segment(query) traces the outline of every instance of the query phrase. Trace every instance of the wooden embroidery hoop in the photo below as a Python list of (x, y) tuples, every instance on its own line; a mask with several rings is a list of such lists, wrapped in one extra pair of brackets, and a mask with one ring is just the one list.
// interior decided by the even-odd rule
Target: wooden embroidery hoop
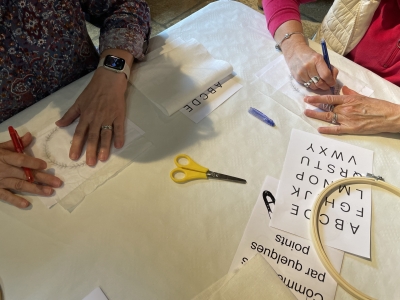
[(325, 268), (332, 277), (344, 290), (357, 299), (366, 300), (373, 300), (375, 299), (365, 294), (357, 289), (345, 280), (335, 269), (329, 259), (323, 247), (320, 236), (318, 223), (319, 219), (318, 216), (319, 216), (322, 204), (326, 196), (341, 185), (364, 184), (376, 186), (388, 191), (400, 197), (400, 189), (390, 184), (386, 183), (382, 177), (371, 174), (367, 174), (367, 177), (353, 177), (337, 180), (325, 188), (319, 195), (312, 207), (310, 222), (311, 235), (312, 241), (318, 256)]

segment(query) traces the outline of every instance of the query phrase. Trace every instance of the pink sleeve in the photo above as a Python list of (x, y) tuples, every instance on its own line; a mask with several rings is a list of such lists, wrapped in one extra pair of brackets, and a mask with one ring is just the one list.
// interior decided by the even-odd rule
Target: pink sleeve
[(265, 17), (266, 15), (267, 25), (268, 29), (273, 37), (275, 34), (275, 32), (280, 25), (287, 21), (292, 20), (296, 20), (300, 22), (300, 17), (299, 6), (301, 3), (305, 3), (314, 1), (316, 0), (264, 0), (262, 1)]

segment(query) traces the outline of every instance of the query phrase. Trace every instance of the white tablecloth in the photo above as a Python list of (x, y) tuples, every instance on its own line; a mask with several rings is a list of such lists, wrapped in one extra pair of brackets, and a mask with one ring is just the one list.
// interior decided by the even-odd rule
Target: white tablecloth
[[(81, 205), (71, 214), (58, 206), (48, 210), (37, 198), (32, 198), (33, 205), (30, 210), (21, 210), (0, 202), (0, 281), (6, 300), (81, 299), (99, 285), (110, 300), (123, 299), (190, 299), (227, 273), (265, 176), (270, 175), (279, 179), (292, 127), (317, 134), (316, 127), (322, 123), (308, 120), (285, 95), (268, 96), (272, 88), (258, 79), (254, 74), (280, 54), (274, 50), (274, 42), (267, 31), (263, 15), (237, 2), (222, 1), (213, 3), (167, 30), (152, 41), (152, 48), (179, 37), (185, 40), (194, 38), (204, 45), (215, 58), (225, 60), (232, 64), (244, 87), (208, 117), (196, 125), (181, 113), (166, 117), (149, 101), (131, 86), (128, 95), (128, 117), (146, 132), (145, 138), (154, 144), (153, 148), (133, 161), (131, 165), (85, 198)], [(381, 299), (400, 299), (399, 271), (400, 267), (400, 200), (388, 193), (373, 189), (372, 260), (368, 261), (346, 254), (342, 269), (344, 277), (368, 294)], [(91, 78), (89, 74), (0, 125), (0, 142), (8, 139), (7, 126), (12, 125), (22, 132), (29, 130), (34, 134), (56, 120), (58, 113), (69, 108)], [(374, 173), (399, 186), (400, 144), (399, 135), (388, 135), (374, 136), (341, 136), (332, 138), (374, 150)], [(173, 158), (179, 153), (187, 153), (198, 162), (214, 171), (244, 178), (249, 182), (245, 185), (214, 180), (193, 182), (181, 185), (171, 182), (168, 172), (174, 167)], [(374, 96), (399, 103), (400, 88), (393, 85), (342, 57), (332, 54), (331, 61), (334, 65), (364, 81), (375, 91)], [(266, 125), (247, 113), (249, 106), (254, 106), (268, 114), (278, 125), (274, 128)], [(339, 287), (335, 299), (351, 299)]]

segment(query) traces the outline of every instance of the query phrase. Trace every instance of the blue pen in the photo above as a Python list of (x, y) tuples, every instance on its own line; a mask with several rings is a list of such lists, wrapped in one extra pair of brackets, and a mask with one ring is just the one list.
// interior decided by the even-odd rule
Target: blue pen
[[(330, 63), (328, 52), (325, 40), (323, 39), (321, 39), (321, 44), (324, 60), (326, 63), (332, 74), (332, 67)], [(334, 96), (335, 92), (335, 88), (334, 87), (330, 87), (331, 92)]]
[(249, 111), (248, 112), (265, 123), (273, 127), (275, 126), (275, 124), (273, 120), (272, 120), (264, 114), (258, 110), (254, 108), (250, 107)]

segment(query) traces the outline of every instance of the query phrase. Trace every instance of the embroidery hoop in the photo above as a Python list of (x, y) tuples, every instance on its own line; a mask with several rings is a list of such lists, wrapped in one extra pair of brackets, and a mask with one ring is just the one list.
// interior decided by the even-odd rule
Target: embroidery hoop
[(323, 190), (313, 204), (311, 213), (310, 222), (311, 236), (313, 245), (321, 262), (332, 277), (344, 290), (357, 299), (366, 300), (373, 300), (375, 299), (365, 294), (357, 289), (345, 280), (335, 269), (329, 259), (323, 247), (320, 236), (318, 223), (319, 219), (318, 218), (323, 201), (326, 196), (341, 185), (364, 184), (376, 186), (388, 191), (400, 197), (400, 189), (390, 184), (386, 183), (382, 177), (367, 173), (366, 177), (351, 177), (335, 181)]

